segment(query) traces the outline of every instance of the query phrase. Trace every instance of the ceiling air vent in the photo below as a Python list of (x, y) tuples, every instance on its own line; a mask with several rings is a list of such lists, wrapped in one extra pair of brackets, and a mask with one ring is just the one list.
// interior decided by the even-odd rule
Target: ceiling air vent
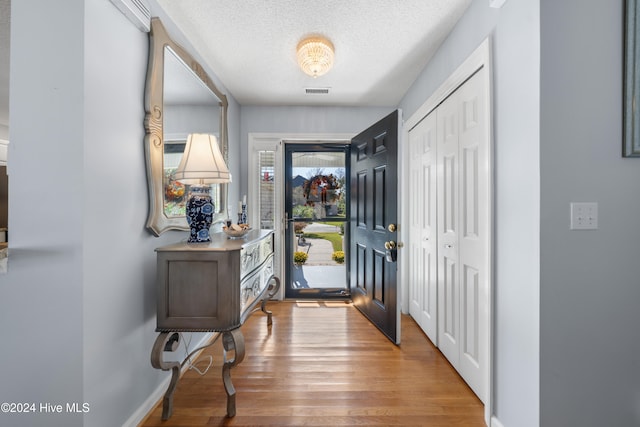
[(328, 94), (330, 88), (306, 88), (305, 90), (306, 94)]

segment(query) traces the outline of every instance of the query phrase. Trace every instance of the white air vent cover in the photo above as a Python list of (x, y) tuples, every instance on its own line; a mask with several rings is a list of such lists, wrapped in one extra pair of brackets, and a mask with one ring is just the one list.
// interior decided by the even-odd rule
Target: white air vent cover
[(112, 4), (118, 8), (137, 28), (144, 32), (150, 32), (150, 22), (151, 18), (150, 14), (150, 10), (145, 0), (110, 0)]
[(306, 94), (328, 94), (330, 88), (306, 88), (305, 90)]

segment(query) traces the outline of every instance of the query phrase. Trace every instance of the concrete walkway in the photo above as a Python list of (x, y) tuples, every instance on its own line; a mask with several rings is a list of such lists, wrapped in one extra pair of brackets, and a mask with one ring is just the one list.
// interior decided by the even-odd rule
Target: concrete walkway
[(336, 262), (332, 260), (333, 246), (330, 241), (323, 239), (316, 239), (306, 238), (304, 243), (298, 238), (298, 245), (296, 251), (306, 252), (308, 256), (307, 262), (304, 264), (309, 266), (314, 265), (336, 265)]
[(340, 265), (336, 264), (332, 266), (311, 266), (304, 264), (303, 266), (293, 266), (293, 287), (297, 289), (314, 288), (346, 288), (346, 269), (344, 264)]
[[(306, 238), (304, 242), (296, 238), (297, 246), (295, 251), (301, 251), (308, 254), (308, 259), (304, 265), (294, 267), (293, 278), (294, 287), (299, 289), (308, 288), (346, 288), (346, 269), (345, 264), (338, 264), (331, 258), (334, 251), (332, 243), (326, 239)], [(339, 232), (339, 227), (325, 224), (311, 223), (304, 230), (305, 233), (320, 233), (324, 232), (333, 233)]]
[(306, 232), (310, 233), (321, 232), (332, 232), (339, 233), (340, 229), (338, 226), (331, 225), (318, 223), (311, 223), (305, 227), (303, 231)]
[[(334, 251), (332, 243), (326, 239), (305, 238), (305, 241), (297, 240), (298, 245), (296, 251), (302, 251), (307, 253), (309, 257), (305, 265), (311, 266), (314, 265), (339, 265), (331, 259)], [(340, 227), (332, 225), (317, 223), (311, 223), (303, 229), (303, 233), (339, 233)]]

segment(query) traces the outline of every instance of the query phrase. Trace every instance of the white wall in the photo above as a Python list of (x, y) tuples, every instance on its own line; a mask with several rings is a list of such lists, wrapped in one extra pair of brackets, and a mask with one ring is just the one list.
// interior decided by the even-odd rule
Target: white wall
[(409, 117), (486, 37), (491, 37), (493, 60), (493, 113), (495, 193), (494, 199), (495, 219), (494, 311), (493, 380), (494, 388), (493, 415), (506, 427), (532, 427), (538, 425), (539, 415), (539, 237), (539, 155), (539, 2), (535, 0), (508, 0), (501, 9), (490, 8), (488, 0), (474, 0), (460, 21), (401, 102), (405, 117)]
[[(0, 415), (0, 425), (21, 426), (115, 426), (127, 422), (170, 374), (150, 367), (150, 351), (155, 338), (155, 248), (184, 238), (183, 232), (170, 232), (157, 239), (145, 230), (148, 205), (143, 143), (144, 93), (148, 51), (148, 34), (138, 31), (108, 0), (71, 0), (63, 2), (36, 0), (29, 2), (15, 1), (12, 6), (11, 117), (9, 220), (11, 239), (8, 273), (0, 276), (0, 322), (3, 326), (0, 402), (89, 403), (90, 411), (85, 414)], [(230, 98), (230, 136), (237, 139), (239, 122), (237, 102)], [(229, 154), (237, 157), (240, 149), (236, 146)]]
[[(640, 264), (637, 257), (640, 252), (640, 199), (637, 188), (640, 177), (640, 159), (622, 158), (623, 18), (623, 1), (541, 0), (541, 249), (541, 424), (547, 426), (640, 426), (640, 345), (638, 330), (640, 322)], [(599, 229), (595, 231), (569, 231), (569, 204), (573, 201), (599, 202)]]

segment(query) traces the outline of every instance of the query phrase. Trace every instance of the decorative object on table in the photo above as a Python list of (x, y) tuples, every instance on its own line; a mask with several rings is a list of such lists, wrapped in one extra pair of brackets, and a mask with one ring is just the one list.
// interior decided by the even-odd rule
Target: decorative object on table
[(248, 205), (244, 204), (242, 206), (241, 220), (241, 224), (246, 224), (247, 222), (247, 206)]
[(238, 224), (246, 224), (247, 222), (247, 208), (246, 195), (243, 195), (243, 200), (238, 202)]
[(249, 224), (231, 224), (233, 225), (223, 227), (223, 231), (232, 239), (237, 238), (242, 238), (246, 236), (246, 235), (251, 229)]
[(190, 184), (189, 198), (186, 207), (186, 217), (190, 228), (189, 243), (202, 243), (211, 241), (209, 230), (211, 226), (215, 209), (210, 193), (210, 184), (230, 182), (230, 174), (218, 145), (216, 136), (207, 134), (190, 134), (187, 139), (185, 150), (179, 165), (175, 172), (175, 179), (184, 184)]

